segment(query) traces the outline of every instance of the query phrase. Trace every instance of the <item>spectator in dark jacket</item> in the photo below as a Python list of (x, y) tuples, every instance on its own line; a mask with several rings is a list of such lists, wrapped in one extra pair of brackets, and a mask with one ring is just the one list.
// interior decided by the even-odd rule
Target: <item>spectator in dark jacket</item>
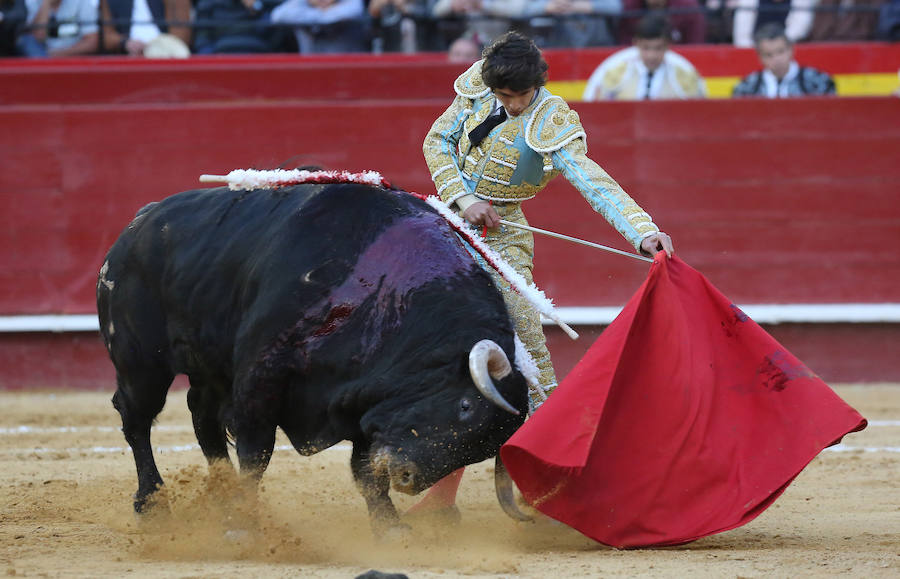
[(754, 37), (757, 53), (765, 69), (749, 74), (733, 90), (732, 97), (745, 97), (778, 98), (820, 95), (834, 95), (836, 91), (834, 82), (828, 74), (813, 68), (800, 66), (793, 58), (793, 47), (787, 36), (783, 27), (776, 23), (769, 23), (758, 30)]
[(0, 0), (0, 56), (12, 56), (17, 54), (15, 46), (18, 37), (26, 21), (27, 11), (24, 0)]
[(297, 51), (292, 32), (286, 28), (272, 25), (270, 19), (271, 14), (280, 4), (280, 0), (195, 0), (195, 25), (193, 41), (194, 52), (198, 54), (229, 53), (264, 53), (284, 51)]

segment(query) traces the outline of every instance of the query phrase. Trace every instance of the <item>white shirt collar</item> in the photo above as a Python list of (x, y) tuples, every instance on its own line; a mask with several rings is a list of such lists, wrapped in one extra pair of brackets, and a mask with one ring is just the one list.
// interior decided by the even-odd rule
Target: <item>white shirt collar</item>
[[(635, 98), (641, 100), (647, 98), (647, 78), (651, 73), (647, 67), (640, 58), (637, 47), (633, 47), (635, 51), (632, 63), (638, 75), (638, 86)], [(653, 71), (650, 83), (649, 93), (654, 97), (658, 96), (664, 83), (664, 80), (667, 75), (667, 64), (668, 50), (663, 60), (657, 68)]]
[(789, 96), (788, 88), (790, 84), (799, 74), (799, 66), (795, 61), (791, 61), (788, 71), (780, 82), (770, 70), (766, 69), (762, 71), (762, 76), (767, 98), (781, 98)]

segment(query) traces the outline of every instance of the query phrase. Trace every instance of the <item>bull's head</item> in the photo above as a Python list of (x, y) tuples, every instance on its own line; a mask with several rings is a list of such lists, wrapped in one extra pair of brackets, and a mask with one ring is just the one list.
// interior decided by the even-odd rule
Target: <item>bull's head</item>
[(415, 495), (458, 468), (495, 456), (502, 444), (524, 420), (527, 403), (524, 377), (512, 365), (503, 349), (492, 340), (481, 340), (469, 351), (467, 373), (463, 382), (469, 387), (460, 388), (452, 383), (418, 403), (397, 409), (388, 425), (374, 435), (372, 453), (370, 457), (372, 469), (376, 475), (389, 476), (392, 489)]
[(500, 447), (524, 421), (527, 407), (527, 386), (523, 374), (516, 369), (503, 349), (492, 340), (482, 340), (471, 347), (466, 364), (441, 369), (441, 374), (454, 373), (449, 379), (445, 376), (436, 387), (423, 388), (416, 402), (393, 405), (388, 414), (379, 412), (377, 417), (370, 416), (369, 425), (378, 421), (379, 427), (367, 429), (371, 443), (368, 459), (369, 468), (374, 479), (388, 482), (395, 491), (411, 494), (419, 493), (458, 468), (496, 456)]

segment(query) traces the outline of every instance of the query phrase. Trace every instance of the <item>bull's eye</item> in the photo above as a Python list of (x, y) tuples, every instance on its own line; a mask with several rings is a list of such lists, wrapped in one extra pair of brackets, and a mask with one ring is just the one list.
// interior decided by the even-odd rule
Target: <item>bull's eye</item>
[(474, 405), (470, 399), (465, 397), (460, 400), (459, 407), (459, 416), (461, 420), (466, 420), (471, 417), (472, 413), (473, 413)]

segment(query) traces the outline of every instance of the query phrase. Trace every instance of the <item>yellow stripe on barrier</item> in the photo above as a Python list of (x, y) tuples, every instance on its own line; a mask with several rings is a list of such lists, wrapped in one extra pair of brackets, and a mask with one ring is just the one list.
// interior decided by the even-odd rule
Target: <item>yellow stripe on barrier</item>
[(834, 77), (838, 94), (842, 96), (886, 96), (892, 94), (900, 85), (897, 74), (887, 73), (878, 73), (876, 74), (857, 74), (835, 75)]
[[(838, 96), (888, 96), (900, 87), (897, 74), (889, 73), (870, 73), (868, 74), (844, 74), (834, 75)], [(547, 83), (548, 90), (568, 101), (581, 101), (587, 80), (576, 80), (574, 81), (551, 81)], [(705, 78), (709, 98), (717, 99), (730, 98), (734, 86), (740, 81), (740, 77), (731, 76)]]

